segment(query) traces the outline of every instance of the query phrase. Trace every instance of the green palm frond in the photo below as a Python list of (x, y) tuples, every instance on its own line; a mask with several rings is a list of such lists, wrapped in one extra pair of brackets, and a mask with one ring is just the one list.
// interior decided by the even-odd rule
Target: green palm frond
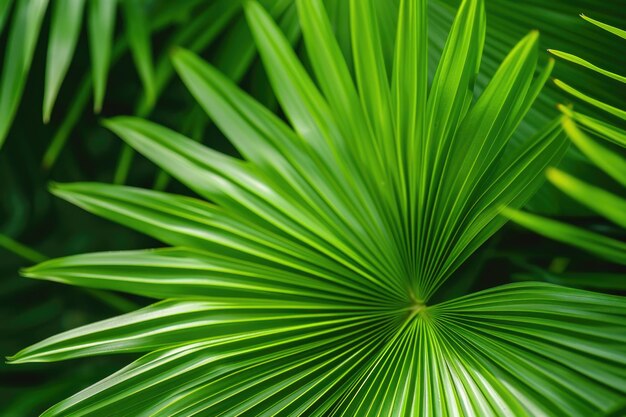
[(23, 271), (26, 276), (94, 288), (117, 290), (164, 300), (138, 311), (53, 336), (14, 355), (11, 362), (42, 362), (113, 353), (140, 353), (144, 355), (121, 370), (49, 409), (44, 416), (344, 415), (348, 416), (471, 415), (490, 416), (588, 416), (620, 406), (626, 393), (626, 334), (623, 328), (626, 310), (625, 298), (540, 283), (524, 283), (501, 286), (440, 303), (431, 303), (432, 297), (458, 267), (503, 225), (502, 206), (521, 207), (543, 182), (543, 171), (562, 157), (567, 144), (557, 118), (520, 145), (510, 141), (538, 95), (553, 66), (538, 70), (537, 32), (531, 32), (512, 49), (478, 98), (474, 92), (485, 36), (484, 4), (479, 0), (462, 1), (434, 75), (429, 84), (426, 1), (401, 1), (391, 68), (386, 65), (386, 27), (378, 22), (374, 1), (351, 0), (349, 4), (351, 64), (347, 62), (321, 0), (298, 0), (298, 13), (312, 74), (308, 73), (270, 14), (254, 0), (245, 3), (245, 13), (268, 76), (288, 124), (237, 87), (234, 82), (191, 52), (179, 49), (172, 54), (174, 67), (194, 97), (244, 158), (229, 157), (171, 130), (139, 118), (119, 117), (104, 122), (111, 131), (206, 200), (123, 186), (86, 183), (53, 186), (53, 193), (91, 212), (147, 234), (173, 247), (164, 249), (86, 254), (48, 261)]
[[(613, 124), (577, 112), (565, 106), (559, 106), (565, 117), (562, 122), (565, 131), (576, 147), (598, 167), (622, 186), (626, 187), (626, 159), (621, 152), (617, 151), (615, 145), (622, 148), (626, 147), (626, 131)], [(506, 214), (514, 221), (540, 234), (586, 250), (613, 262), (626, 265), (626, 243), (620, 240), (546, 218), (510, 209)], [(548, 173), (548, 180), (570, 197), (591, 209), (619, 227), (626, 228), (626, 198), (585, 182), (557, 169), (550, 169)], [(583, 102), (596, 107), (617, 118), (626, 119), (626, 111), (608, 104), (560, 81), (555, 79), (556, 85)], [(618, 74), (608, 71), (572, 54), (558, 51), (552, 51), (556, 56), (622, 83), (626, 84), (626, 78)], [(626, 40), (626, 35), (624, 31), (583, 16), (588, 21)], [(589, 133), (600, 140), (611, 142), (604, 144), (589, 136)]]
[[(99, 219), (78, 213), (68, 205), (58, 205), (46, 190), (50, 175), (66, 179), (91, 178), (106, 181), (113, 177), (112, 154), (120, 144), (95, 123), (96, 119), (90, 115), (94, 66), (90, 62), (90, 44), (101, 54), (106, 46), (104, 30), (96, 28), (90, 36), (90, 7), (94, 2), (86, 2), (80, 17), (83, 21), (77, 29), (61, 19), (55, 26), (57, 9), (66, 13), (73, 1), (62, 0), (49, 3), (41, 28), (21, 104), (8, 140), (0, 155), (0, 180), (2, 192), (0, 215), (0, 267), (5, 277), (1, 285), (3, 309), (1, 314), (12, 315), (18, 305), (21, 319), (6, 320), (0, 349), (7, 355), (36, 340), (119, 312), (109, 306), (133, 297), (111, 298), (112, 292), (76, 289), (70, 290), (43, 282), (23, 282), (17, 272), (19, 267), (29, 265), (34, 261), (18, 259), (29, 248), (20, 248), (13, 244), (3, 245), (6, 235), (51, 256), (122, 247), (145, 247), (151, 240), (128, 231), (115, 231), (98, 223)], [(254, 61), (254, 46), (242, 12), (240, 2), (230, 0), (192, 1), (146, 0), (139, 17), (149, 21), (158, 102), (149, 104), (135, 74), (133, 49), (129, 45), (128, 21), (133, 17), (126, 15), (125, 2), (118, 2), (115, 15), (113, 40), (108, 60), (110, 69), (102, 110), (107, 113), (133, 111), (171, 125), (199, 140), (204, 137), (202, 130), (208, 123), (208, 119), (179, 82), (169, 82), (176, 79), (169, 57), (170, 45), (182, 45), (207, 56), (228, 75), (241, 78), (243, 72), (260, 72), (260, 65)], [(67, 366), (63, 363), (44, 367), (30, 365), (22, 367), (0, 366), (0, 416), (19, 417), (34, 415), (73, 392), (77, 386), (85, 386), (118, 368), (124, 358), (103, 358), (103, 362), (91, 360), (83, 366)], [(57, 67), (62, 59), (68, 59), (68, 66), (49, 126), (38, 125), (41, 96), (46, 100), (47, 73), (55, 66), (54, 77), (59, 76)], [(296, 20), (291, 2), (268, 0), (262, 4), (273, 5), (272, 12), (284, 27)], [(128, 181), (148, 181), (154, 177), (154, 169), (145, 161), (135, 161)], [(56, 46), (52, 51), (52, 36), (70, 37), (73, 29), (79, 38), (73, 55), (67, 58), (66, 38), (55, 41)], [(168, 177), (161, 172), (155, 187), (166, 187)], [(106, 0), (100, 7), (112, 7), (116, 2)], [(3, 54), (5, 61), (13, 58)]]
[[(0, 110), (0, 145), (4, 142), (15, 117), (31, 67), (34, 52), (44, 24), (46, 13), (50, 9), (50, 29), (47, 37), (42, 119), (49, 122), (62, 85), (77, 54), (84, 52), (89, 54), (90, 70), (83, 78), (63, 117), (44, 162), (44, 166), (50, 167), (88, 102), (93, 89), (93, 106), (96, 113), (100, 112), (104, 102), (110, 68), (126, 51), (130, 52), (143, 87), (143, 95), (137, 106), (137, 113), (145, 116), (150, 113), (158, 97), (170, 79), (172, 72), (166, 51), (153, 51), (152, 40), (155, 34), (167, 33), (172, 44), (181, 45), (198, 52), (204, 49), (219, 35), (238, 37), (244, 53), (251, 45), (249, 37), (240, 25), (228, 25), (236, 20), (241, 8), (240, 1), (212, 0), (204, 4), (197, 0), (186, 0), (174, 3), (160, 0), (72, 0), (52, 2), (45, 0), (0, 1), (0, 32), (8, 19), (10, 24), (2, 74), (0, 80)], [(264, 0), (264, 6), (273, 6), (273, 13), (279, 18), (293, 0)], [(80, 34), (84, 31), (88, 40), (87, 51), (81, 51)], [(245, 69), (250, 65), (250, 58), (241, 57), (238, 64)], [(118, 11), (123, 17), (118, 22)]]
[[(601, 67), (618, 68), (626, 66), (626, 57), (621, 54), (607, 54), (603, 51), (619, 48), (619, 41), (610, 37), (599, 36), (596, 28), (579, 19), (578, 15), (582, 12), (595, 16), (606, 22), (618, 23), (626, 18), (626, 12), (621, 2), (599, 2), (592, 0), (555, 1), (531, 0), (513, 3), (507, 0), (486, 0), (486, 12), (489, 17), (483, 61), (484, 75), (477, 80), (479, 87), (483, 87), (488, 81), (487, 74), (493, 74), (502, 58), (517, 40), (531, 29), (538, 29), (542, 35), (541, 46), (566, 51), (572, 54), (587, 57)], [(622, 88), (611, 88), (611, 82), (593, 74), (580, 67), (558, 64), (554, 71), (554, 76), (568, 83), (578, 83), (588, 86), (590, 90), (598, 92), (603, 100), (611, 101), (618, 100), (626, 91)], [(522, 137), (535, 131), (555, 114), (554, 105), (567, 97), (557, 86), (547, 85), (526, 119), (523, 122), (519, 133)], [(440, 22), (438, 26), (444, 26), (459, 0), (433, 0), (430, 13), (433, 20)], [(441, 45), (439, 34), (443, 31), (439, 28), (430, 36)], [(580, 108), (586, 112), (593, 107), (580, 103)]]
[[(47, 0), (18, 0), (11, 14), (12, 0), (0, 2), (0, 30), (6, 18), (11, 16), (15, 34), (10, 35), (11, 52), (7, 51), (5, 60), (12, 69), (6, 71), (0, 102), (4, 109), (0, 118), (0, 144), (4, 142), (15, 116), (30, 69), (32, 56), (46, 11), (50, 9), (51, 23), (47, 45), (43, 115), (45, 121), (50, 119), (58, 94), (74, 55), (75, 51), (82, 28), (88, 34), (91, 74), (83, 79), (68, 106), (59, 116), (59, 125), (43, 160), (43, 167), (51, 168), (88, 104), (91, 88), (94, 96), (94, 109), (99, 113), (105, 98), (109, 69), (129, 48), (145, 92), (137, 107), (136, 115), (147, 118), (169, 79), (167, 51), (151, 51), (151, 36), (173, 26), (177, 30), (171, 42), (196, 51), (203, 50), (218, 33), (225, 32), (225, 39), (238, 40), (221, 49), (215, 59), (221, 69), (236, 79), (242, 68), (247, 68), (250, 63), (249, 47), (240, 53), (232, 53), (232, 45), (247, 45), (249, 36), (238, 16), (239, 1), (213, 0), (206, 2), (191, 0), (173, 3), (160, 0), (63, 1), (51, 3)], [(477, 92), (484, 88), (508, 50), (529, 30), (537, 28), (544, 34), (545, 44), (576, 51), (586, 45), (590, 34), (569, 18), (581, 10), (618, 21), (624, 14), (620, 5), (586, 0), (546, 2), (535, 1), (512, 5), (506, 0), (489, 0), (486, 8), (492, 20), (485, 40), (487, 46), (483, 60), (483, 73), (477, 79)], [(459, 0), (431, 0), (429, 15), (431, 21), (429, 59), (434, 69), (445, 41), (448, 30)], [(516, 133), (516, 139), (521, 140), (534, 134), (554, 116), (553, 105), (561, 96), (548, 86), (542, 93)], [(372, 2), (379, 22), (385, 63), (388, 70), (392, 64), (398, 0)], [(327, 4), (343, 53), (351, 54), (347, 1), (328, 0)], [(294, 0), (263, 0), (264, 7), (272, 9), (272, 16), (293, 28), (293, 41), (297, 42), (299, 31), (293, 18)], [(557, 75), (567, 80), (582, 79), (610, 98), (620, 97), (625, 91), (612, 91), (597, 77), (587, 77), (584, 71), (557, 68)], [(123, 148), (115, 175), (115, 183), (126, 183), (133, 156), (131, 148)], [(541, 192), (542, 199), (554, 200), (554, 193), (547, 189)], [(616, 65), (626, 65), (626, 59), (618, 55), (610, 61)], [(123, 18), (123, 25), (115, 20), (118, 8)], [(121, 26), (124, 32), (123, 36), (114, 36)], [(601, 48), (612, 48), (610, 42)], [(26, 51), (25, 60), (19, 58)], [(162, 175), (157, 183), (162, 186)], [(205, 30), (193, 32), (192, 28)]]
[(196, 415), (407, 415), (588, 415), (619, 403), (623, 384), (623, 355), (607, 345), (624, 343), (622, 327), (624, 305), (622, 299), (543, 284), (513, 284), (422, 309), (374, 309), (352, 305), (262, 300), (239, 300), (235, 303), (217, 299), (165, 301), (122, 317), (81, 328), (52, 338), (23, 352), (23, 358), (34, 361), (49, 361), (90, 355), (146, 351), (145, 356), (117, 373), (49, 410), (46, 415), (151, 415), (165, 416)]
[[(1, 83), (0, 106), (3, 110), (0, 117), (0, 143), (4, 142), (16, 112), (26, 81), (44, 17), (49, 4), (49, 0), (20, 0), (15, 3), (2, 75)], [(84, 0), (69, 0), (54, 3), (52, 14), (47, 58), (43, 116), (44, 121), (48, 121), (62, 81), (65, 77), (74, 53), (82, 23), (85, 4)], [(111, 44), (113, 40), (113, 23), (115, 19), (115, 6), (118, 0), (104, 1), (95, 0), (88, 3), (89, 23), (92, 41), (92, 51), (97, 94), (96, 108), (100, 106), (109, 65)], [(3, 23), (10, 12), (13, 1), (4, 1), (0, 7)]]
[[(20, 1), (15, 7), (15, 16), (12, 22), (5, 54), (6, 59), (2, 71), (2, 77), (0, 81), (0, 144), (4, 142), (24, 88), (26, 76), (29, 69), (38, 36), (47, 5), (48, 0), (33, 0), (29, 1)], [(1, 28), (3, 28), (13, 1), (4, 1), (0, 4)]]
[[(521, 2), (512, 2), (508, 0), (485, 0), (486, 10), (489, 21), (480, 75), (477, 80), (478, 91), (484, 87), (509, 49), (529, 30), (536, 29), (541, 32), (540, 48), (558, 49), (575, 55), (582, 56), (601, 67), (616, 70), (626, 67), (626, 54), (608, 54), (604, 52), (618, 50), (622, 47), (618, 39), (601, 35), (599, 29), (578, 18), (581, 11), (605, 22), (619, 25), (626, 20), (626, 9), (620, 1), (575, 0), (561, 1), (526, 0)], [(619, 102), (626, 94), (626, 86), (616, 85), (610, 79), (598, 76), (582, 67), (557, 63), (552, 75), (570, 85), (584, 85), (590, 91), (594, 91), (598, 99), (611, 103)], [(555, 105), (568, 99), (568, 95), (557, 86), (550, 83), (542, 91), (528, 115), (522, 122), (513, 140), (521, 141), (535, 132), (557, 114)], [(553, 187), (543, 187), (527, 205), (530, 210), (544, 214), (570, 216), (579, 214), (583, 209), (573, 204)], [(430, 17), (437, 29), (430, 35), (434, 45), (442, 45), (446, 27), (459, 0), (430, 0)], [(590, 181), (597, 180), (598, 176), (575, 149), (571, 148), (563, 160), (563, 167)], [(581, 112), (595, 117), (599, 114), (592, 105), (581, 102), (576, 107)]]

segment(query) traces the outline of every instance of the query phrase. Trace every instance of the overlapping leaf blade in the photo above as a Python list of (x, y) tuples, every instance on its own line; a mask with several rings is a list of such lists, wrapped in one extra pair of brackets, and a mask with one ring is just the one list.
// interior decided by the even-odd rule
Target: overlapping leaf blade
[(158, 347), (172, 346), (149, 354), (118, 373), (49, 410), (48, 415), (86, 415), (90, 413), (176, 416), (252, 413), (258, 415), (298, 415), (302, 413), (321, 415), (331, 411), (337, 415), (443, 415), (459, 413), (466, 415), (586, 415), (618, 405), (624, 393), (624, 349), (625, 333), (621, 325), (624, 319), (624, 301), (620, 298), (543, 284), (524, 283), (501, 287), (413, 312), (335, 310), (317, 305), (238, 302), (234, 304), (198, 300), (164, 302), (127, 316), (122, 320), (109, 320), (54, 337), (17, 355), (16, 360), (55, 360), (87, 354), (149, 350)]

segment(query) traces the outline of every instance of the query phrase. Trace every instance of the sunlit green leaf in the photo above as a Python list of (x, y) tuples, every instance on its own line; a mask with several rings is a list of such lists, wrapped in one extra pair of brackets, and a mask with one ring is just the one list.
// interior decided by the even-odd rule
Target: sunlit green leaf
[(626, 187), (626, 159), (617, 153), (610, 150), (592, 139), (584, 133), (568, 118), (563, 118), (563, 127), (573, 142), (580, 150), (603, 170), (617, 181)]
[(626, 200), (600, 188), (592, 186), (569, 175), (557, 169), (552, 169), (547, 172), (548, 179), (556, 186), (571, 197), (584, 204), (613, 222), (625, 228), (626, 228)]
[(626, 82), (626, 77), (619, 75), (596, 66), (589, 62), (572, 54), (564, 52), (553, 50), (548, 50), (553, 54), (558, 57), (571, 62), (577, 64), (606, 76), (614, 79), (621, 82)]
[(599, 21), (584, 15), (581, 15), (582, 18), (591, 23), (611, 33), (624, 39), (626, 39), (626, 31), (623, 30)]

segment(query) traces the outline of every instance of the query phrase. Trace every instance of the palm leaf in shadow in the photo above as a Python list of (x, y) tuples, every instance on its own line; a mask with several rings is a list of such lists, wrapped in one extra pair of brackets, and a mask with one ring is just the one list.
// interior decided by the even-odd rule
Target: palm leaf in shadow
[[(626, 147), (626, 131), (620, 128), (617, 124), (598, 119), (561, 105), (560, 109), (564, 115), (562, 122), (563, 128), (574, 145), (599, 168), (624, 188), (626, 186), (626, 158), (617, 150)], [(516, 222), (542, 235), (580, 248), (593, 253), (609, 261), (626, 266), (626, 244), (620, 240), (554, 220), (523, 212), (508, 209), (506, 215)], [(556, 168), (551, 168), (547, 174), (549, 180), (561, 191), (619, 227), (626, 228), (626, 201), (623, 197), (588, 183)], [(605, 112), (618, 119), (626, 120), (626, 112), (603, 101), (595, 98), (556, 79), (555, 84), (576, 98)], [(565, 60), (622, 83), (626, 84), (626, 78), (601, 68), (580, 57), (564, 52), (552, 50), (553, 54)], [(622, 30), (583, 16), (588, 21), (626, 40), (626, 32)], [(588, 279), (593, 282), (594, 276), (590, 275)], [(618, 282), (614, 288), (622, 288)]]

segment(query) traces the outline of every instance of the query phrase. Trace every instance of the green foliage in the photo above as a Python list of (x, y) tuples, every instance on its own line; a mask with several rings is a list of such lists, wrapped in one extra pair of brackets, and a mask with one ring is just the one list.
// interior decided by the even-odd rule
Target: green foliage
[[(626, 16), (623, 1), (395, 0), (110, 0), (0, 0), (3, 66), (0, 76), (0, 210), (0, 269), (3, 273), (0, 350), (7, 355), (51, 334), (58, 334), (21, 351), (0, 367), (0, 415), (11, 417), (33, 416), (77, 390), (104, 379), (47, 411), (44, 415), (240, 415), (622, 415), (625, 404), (624, 298), (562, 287), (578, 287), (624, 294), (624, 156), (624, 65), (622, 22)], [(590, 255), (537, 237), (518, 227), (504, 228), (503, 206), (507, 216), (543, 234), (588, 250)], [(139, 116), (108, 118), (101, 129), (90, 108), (107, 116), (122, 114)], [(571, 225), (536, 213), (570, 215)], [(167, 192), (105, 184), (126, 182)], [(44, 262), (22, 270), (29, 280), (16, 277), (18, 267)], [(575, 97), (576, 107), (563, 106), (555, 104)], [(541, 186), (545, 173), (554, 188)]]
[[(48, 2), (47, 0), (31, 0), (29, 1), (20, 1), (16, 6), (15, 17), (12, 23), (5, 55), (5, 63), (2, 70), (2, 77), (0, 81), (0, 146), (4, 142), (21, 97), (37, 40), (41, 24)], [(8, 10), (11, 6), (11, 1), (4, 1), (0, 6), (0, 15), (2, 16), (0, 30), (5, 21)]]
[[(615, 145), (626, 147), (626, 131), (613, 125), (573, 111), (567, 107), (561, 105), (560, 109), (564, 113), (563, 126), (570, 139), (580, 151), (602, 170), (620, 184), (626, 188), (626, 160), (623, 155), (591, 138), (581, 127), (598, 138), (607, 140)], [(517, 211), (508, 211), (507, 215), (513, 220), (545, 236), (571, 244), (598, 255), (610, 261), (626, 265), (626, 243), (615, 239), (552, 220)], [(548, 170), (548, 179), (558, 188), (569, 196), (622, 228), (626, 228), (626, 199), (610, 192), (589, 184), (557, 169)], [(554, 80), (558, 86), (575, 97), (616, 117), (626, 121), (626, 111), (622, 110), (579, 91), (560, 81)], [(550, 51), (559, 57), (622, 83), (626, 84), (626, 78), (601, 68), (583, 59), (571, 54), (558, 51)], [(624, 39), (626, 35), (624, 31), (583, 16), (588, 21)]]
[[(120, 228), (114, 228), (55, 201), (46, 190), (50, 177), (65, 180), (86, 179), (108, 181), (113, 177), (118, 143), (101, 129), (90, 111), (92, 88), (90, 57), (90, 8), (95, 2), (87, 2), (81, 16), (86, 21), (77, 28), (79, 38), (74, 54), (68, 58), (58, 37), (69, 34), (67, 8), (75, 2), (50, 2), (49, 14), (41, 20), (40, 38), (31, 63), (25, 67), (25, 87), (21, 105), (0, 156), (0, 269), (3, 273), (1, 316), (13, 318), (3, 322), (0, 349), (4, 356), (48, 335), (128, 310), (128, 305), (145, 305), (145, 301), (92, 290), (70, 290), (44, 283), (19, 279), (18, 267), (34, 263), (32, 253), (56, 256), (110, 248), (137, 248), (155, 244), (150, 240)], [(228, 74), (240, 78), (253, 66), (254, 49), (249, 31), (242, 25), (234, 25), (242, 18), (239, 4), (230, 0), (203, 2), (186, 0), (142, 2), (142, 15), (149, 20), (154, 54), (154, 62), (160, 106), (150, 110), (134, 76), (133, 64), (127, 55), (128, 45), (122, 7), (110, 17), (115, 19), (109, 63), (104, 79), (108, 80), (103, 111), (107, 113), (132, 113), (134, 101), (138, 112), (191, 133), (205, 128), (208, 119), (188, 116), (200, 113), (181, 87), (177, 87), (169, 59), (169, 45), (182, 45), (198, 52), (206, 52)], [(76, 365), (30, 366), (16, 367), (0, 364), (0, 414), (12, 417), (36, 415), (52, 403), (118, 368), (123, 361), (113, 359)], [(62, 64), (63, 58), (71, 61), (48, 126), (41, 125), (41, 100), (48, 86), (45, 73)], [(150, 165), (136, 161), (127, 172), (132, 180), (150, 182), (158, 175)], [(13, 8), (6, 2), (0, 2), (1, 18), (20, 30), (18, 10), (28, 1), (18, 0)], [(6, 62), (13, 66), (21, 61), (9, 51), (11, 42), (26, 41), (9, 31), (4, 56)], [(102, 31), (98, 29), (92, 39), (100, 54), (106, 48)], [(251, 49), (250, 58), (227, 61), (223, 57)], [(4, 88), (0, 95), (18, 92), (16, 83), (13, 88)], [(275, 10), (277, 19), (281, 17), (285, 7)], [(167, 185), (167, 177), (159, 175), (162, 186)], [(100, 11), (94, 17), (105, 17)], [(216, 39), (224, 50), (218, 50)], [(106, 1), (105, 8), (115, 3)], [(63, 16), (63, 23), (54, 23)], [(1, 128), (10, 128), (8, 121)], [(19, 311), (20, 320), (13, 316)]]
[[(198, 10), (198, 0), (185, 0), (176, 5), (166, 1), (136, 0), (69, 0), (53, 2), (45, 68), (45, 85), (43, 95), (43, 121), (50, 122), (54, 106), (75, 54), (82, 25), (87, 28), (91, 66), (91, 74), (86, 74), (65, 119), (51, 145), (51, 149), (46, 157), (45, 166), (49, 168), (54, 162), (67, 137), (77, 122), (77, 114), (83, 111), (89, 97), (89, 88), (93, 89), (94, 111), (99, 114), (103, 105), (111, 66), (129, 49), (145, 91), (138, 111), (144, 115), (150, 113), (161, 91), (169, 80), (166, 52), (154, 63), (151, 43), (153, 36), (173, 26), (178, 28), (172, 36), (176, 44), (186, 46), (194, 50), (203, 50), (218, 35), (240, 7), (238, 3), (212, 0), (202, 10)], [(0, 2), (0, 32), (8, 16), (12, 17), (5, 55), (5, 65), (0, 82), (3, 87), (0, 96), (0, 107), (3, 111), (0, 120), (0, 146), (4, 142), (15, 117), (31, 66), (34, 52), (49, 4), (48, 0), (18, 0), (11, 14), (12, 1)], [(117, 19), (118, 3), (122, 6), (124, 36), (115, 37)], [(193, 12), (194, 25), (186, 26), (182, 24)], [(266, 4), (282, 3), (277, 0), (265, 0)]]
[[(90, 2), (89, 7), (89, 17), (88, 21), (90, 38), (90, 51), (92, 66), (92, 74), (94, 94), (94, 109), (97, 113), (101, 109), (107, 83), (107, 78), (110, 65), (111, 53), (115, 20), (115, 15), (117, 4), (117, 0), (110, 1), (104, 0), (95, 0)], [(131, 28), (128, 33), (132, 33)], [(128, 38), (133, 38), (130, 34)]]
[[(336, 36), (322, 0), (297, 0), (297, 10), (307, 55), (306, 65), (292, 48), (291, 32), (281, 30), (269, 8), (252, 1), (245, 2), (246, 17), (270, 83), (287, 122), (238, 87), (230, 78), (189, 50), (177, 49), (172, 53), (173, 66), (197, 102), (239, 152), (241, 159), (209, 148), (173, 130), (134, 116), (108, 119), (104, 126), (205, 200), (126, 186), (88, 183), (53, 185), (52, 192), (88, 211), (155, 238), (171, 248), (85, 254), (50, 260), (25, 270), (25, 276), (100, 290), (121, 291), (163, 301), (127, 314), (65, 332), (24, 349), (11, 358), (13, 363), (44, 362), (115, 353), (140, 353), (144, 355), (117, 372), (47, 410), (44, 416), (121, 415), (183, 416), (202, 415), (550, 415), (589, 416), (621, 407), (626, 390), (625, 298), (542, 283), (507, 284), (437, 303), (432, 299), (461, 265), (504, 224), (503, 207), (521, 208), (541, 185), (544, 169), (559, 162), (567, 146), (561, 123), (571, 136), (570, 115), (546, 123), (519, 143), (513, 139), (552, 71), (553, 61), (538, 69), (537, 31), (520, 39), (481, 88), (476, 87), (485, 41), (486, 22), (483, 0), (462, 1), (434, 71), (430, 67), (426, 1), (400, 1), (394, 47), (389, 49), (389, 31), (374, 0), (349, 1), (350, 37)], [(145, 33), (139, 20), (133, 31), (134, 55), (146, 58)], [(555, 171), (549, 176), (575, 196), (585, 195), (576, 181)], [(139, 66), (145, 88), (153, 88), (155, 78)], [(618, 206), (602, 209), (607, 216), (624, 221)], [(613, 197), (595, 190), (598, 203), (614, 204)]]

